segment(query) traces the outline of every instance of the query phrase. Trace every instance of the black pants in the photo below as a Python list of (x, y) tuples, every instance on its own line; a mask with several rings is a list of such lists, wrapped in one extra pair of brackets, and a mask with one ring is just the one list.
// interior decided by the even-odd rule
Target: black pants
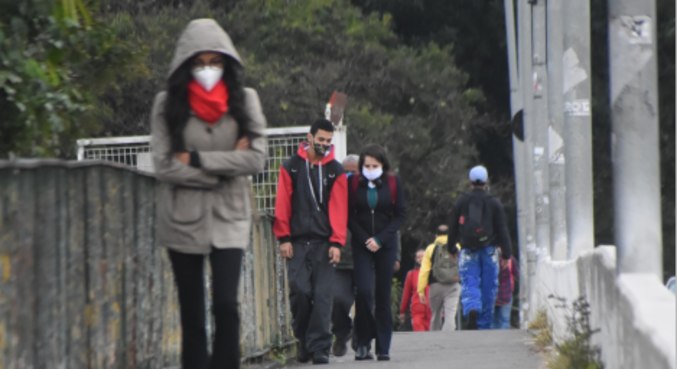
[(294, 333), (300, 344), (305, 345), (308, 352), (323, 352), (328, 353), (332, 342), (332, 336), (330, 330), (332, 303), (332, 286), (334, 274), (334, 267), (329, 261), (328, 251), (329, 247), (328, 241), (312, 241), (308, 242), (293, 242), (293, 258), (288, 261), (288, 276), (290, 291), (290, 299)]
[(177, 287), (180, 307), (182, 338), (181, 360), (183, 369), (231, 369), (240, 367), (240, 359), (239, 336), (240, 322), (237, 297), (243, 251), (239, 249), (213, 249), (209, 256), (212, 273), (213, 312), (215, 323), (215, 332), (211, 360), (208, 354), (206, 328), (205, 292), (204, 271), (204, 255), (187, 254), (169, 250), (169, 254)]
[(333, 295), (332, 332), (337, 340), (348, 341), (352, 328), (352, 320), (349, 314), (354, 301), (354, 294), (353, 273), (353, 269), (337, 269), (335, 275), (333, 287)]
[(354, 272), (354, 279), (356, 287), (356, 312), (354, 326), (358, 345), (370, 347), (372, 339), (376, 338), (376, 354), (389, 354), (392, 333), (391, 296), (391, 282), (397, 249), (393, 247), (384, 247), (373, 253), (363, 246), (353, 247)]

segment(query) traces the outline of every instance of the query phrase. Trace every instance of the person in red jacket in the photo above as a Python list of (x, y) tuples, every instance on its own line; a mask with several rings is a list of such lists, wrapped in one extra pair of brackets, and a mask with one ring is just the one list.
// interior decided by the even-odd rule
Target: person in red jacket
[[(431, 310), (428, 304), (421, 303), (417, 292), (418, 280), (421, 263), (425, 253), (425, 249), (418, 249), (415, 256), (416, 264), (415, 268), (408, 272), (404, 284), (402, 299), (399, 318), (403, 322), (407, 308), (410, 308), (412, 322), (411, 322), (413, 331), (428, 331), (430, 326), (431, 316)], [(426, 297), (428, 297), (428, 289), (426, 289)]]
[(341, 257), (341, 249), (345, 244), (348, 218), (348, 192), (346, 175), (341, 164), (334, 158), (334, 150), (331, 144), (334, 128), (330, 120), (320, 119), (313, 123), (307, 137), (308, 141), (301, 144), (296, 154), (283, 163), (279, 173), (273, 231), (279, 242), (280, 257), (287, 259), (287, 273), (289, 284), (293, 331), (299, 342), (297, 356), (298, 362), (306, 362), (312, 358), (313, 364), (324, 364), (328, 362), (332, 336), (330, 331), (335, 268)]

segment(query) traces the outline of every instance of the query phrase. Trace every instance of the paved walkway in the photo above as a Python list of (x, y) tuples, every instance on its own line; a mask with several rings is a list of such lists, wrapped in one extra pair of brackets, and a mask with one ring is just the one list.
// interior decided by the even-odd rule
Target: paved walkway
[[(527, 332), (519, 330), (493, 330), (487, 331), (423, 332), (398, 332), (394, 334), (391, 352), (391, 361), (387, 362), (369, 361), (358, 362), (354, 360), (354, 353), (349, 348), (347, 356), (338, 358), (331, 356), (329, 365), (315, 366), (319, 368), (331, 369), (366, 368), (413, 369), (505, 369), (509, 368), (530, 369), (537, 369), (544, 368), (540, 354), (534, 352), (531, 342), (531, 337)], [(290, 363), (282, 368), (316, 367), (311, 364), (302, 364)]]

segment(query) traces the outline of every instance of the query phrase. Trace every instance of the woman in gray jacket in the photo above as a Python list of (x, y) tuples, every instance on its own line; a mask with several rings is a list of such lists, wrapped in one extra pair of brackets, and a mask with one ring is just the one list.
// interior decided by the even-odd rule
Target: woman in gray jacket
[[(242, 62), (228, 35), (213, 19), (200, 19), (190, 22), (180, 37), (169, 71), (167, 90), (158, 94), (155, 99), (151, 119), (153, 161), (157, 178), (164, 183), (158, 194), (156, 235), (160, 245), (168, 247), (179, 298), (182, 332), (182, 348), (181, 357), (183, 369), (239, 368), (239, 317), (237, 295), (243, 251), (249, 241), (251, 215), (248, 176), (261, 171), (265, 162), (266, 142), (264, 135), (265, 121), (257, 93), (241, 85)], [(206, 329), (204, 266), (205, 255), (210, 261), (212, 273), (215, 331), (211, 360), (208, 355)]]

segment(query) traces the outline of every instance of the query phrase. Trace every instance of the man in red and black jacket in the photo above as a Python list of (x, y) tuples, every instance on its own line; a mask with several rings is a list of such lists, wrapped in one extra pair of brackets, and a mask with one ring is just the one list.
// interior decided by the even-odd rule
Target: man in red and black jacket
[(280, 244), (280, 255), (287, 260), (293, 331), (299, 342), (297, 360), (304, 363), (312, 358), (314, 364), (328, 363), (332, 341), (331, 329), (332, 287), (335, 265), (340, 261), (341, 249), (345, 244), (347, 227), (348, 193), (346, 176), (340, 163), (335, 160), (331, 141), (334, 129), (333, 124), (327, 120), (321, 119), (314, 122), (307, 137), (308, 141), (301, 144), (296, 154), (282, 164), (279, 174), (273, 231)]

